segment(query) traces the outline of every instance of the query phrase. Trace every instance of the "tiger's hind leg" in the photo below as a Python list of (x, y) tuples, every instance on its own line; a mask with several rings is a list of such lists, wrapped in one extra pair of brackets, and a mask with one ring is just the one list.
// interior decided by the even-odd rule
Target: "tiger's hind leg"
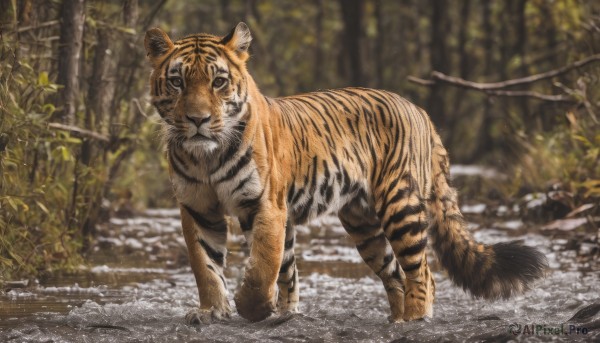
[(428, 223), (426, 211), (426, 203), (419, 194), (418, 185), (410, 176), (406, 176), (385, 192), (385, 196), (375, 198), (384, 199), (378, 214), (382, 221), (385, 234), (406, 276), (406, 287), (403, 320), (414, 320), (432, 316), (435, 287), (434, 281), (426, 260), (425, 250), (427, 243), (427, 231)]
[(294, 253), (295, 237), (295, 231), (293, 225), (288, 221), (286, 228), (284, 251), (282, 263), (277, 282), (279, 290), (277, 304), (277, 309), (279, 313), (296, 313), (299, 301), (299, 295), (298, 272)]
[(391, 316), (388, 318), (393, 322), (402, 321), (404, 310), (404, 302), (405, 276), (400, 265), (395, 257), (392, 249), (385, 236), (380, 223), (373, 210), (365, 209), (360, 203), (360, 201), (355, 201), (345, 206), (339, 211), (338, 215), (343, 226), (350, 236), (356, 245), (358, 251), (364, 261), (376, 274), (381, 279), (387, 294), (391, 310)]

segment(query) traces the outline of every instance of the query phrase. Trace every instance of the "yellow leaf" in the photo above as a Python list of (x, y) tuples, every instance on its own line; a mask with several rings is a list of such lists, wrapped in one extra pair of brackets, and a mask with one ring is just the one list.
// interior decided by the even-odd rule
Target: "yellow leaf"
[(15, 201), (11, 198), (9, 197), (7, 198), (6, 198), (8, 203), (10, 206), (15, 212), (18, 211), (18, 208)]
[(46, 206), (42, 203), (38, 201), (36, 201), (36, 203), (44, 213), (49, 214), (49, 211)]
[(44, 71), (40, 73), (38, 77), (38, 85), (42, 86), (46, 86), (49, 85), (49, 80), (48, 73)]

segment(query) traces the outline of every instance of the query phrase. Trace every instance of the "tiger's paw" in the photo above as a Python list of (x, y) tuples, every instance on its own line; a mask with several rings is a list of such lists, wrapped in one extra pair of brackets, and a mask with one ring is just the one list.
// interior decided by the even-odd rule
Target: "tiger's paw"
[(207, 325), (219, 321), (224, 321), (230, 319), (231, 315), (231, 311), (228, 307), (224, 309), (218, 309), (214, 307), (208, 309), (204, 309), (196, 308), (191, 310), (186, 314), (185, 319), (186, 324), (191, 325), (200, 325), (205, 324)]
[(391, 315), (387, 317), (389, 323), (403, 323), (404, 321), (402, 317), (399, 318), (392, 315)]
[[(405, 297), (403, 319), (406, 321), (416, 320), (428, 318), (432, 318), (433, 314), (433, 307), (435, 288), (435, 282), (427, 269), (426, 277), (422, 278), (419, 280), (407, 280), (407, 291)], [(420, 281), (424, 279), (426, 281)]]
[(432, 314), (433, 312), (432, 307), (433, 303), (431, 302), (427, 303), (420, 300), (415, 301), (411, 301), (411, 298), (407, 298), (405, 305), (405, 312), (403, 317), (403, 321), (408, 321), (419, 320), (427, 318), (432, 318)]
[(238, 313), (244, 318), (252, 322), (258, 322), (270, 316), (275, 310), (276, 306), (275, 302), (276, 292), (274, 291), (267, 292), (267, 294), (263, 294), (260, 290), (260, 288), (254, 288), (248, 285), (248, 283), (244, 282), (239, 290), (236, 294), (234, 299)]
[(298, 303), (294, 303), (288, 303), (284, 304), (278, 303), (277, 306), (277, 312), (281, 315), (288, 315), (295, 314), (299, 313), (298, 307)]
[(276, 306), (278, 314), (291, 314), (298, 313), (298, 305), (299, 303), (297, 295), (294, 297), (290, 297), (289, 293), (287, 296), (283, 295), (281, 291), (280, 291)]

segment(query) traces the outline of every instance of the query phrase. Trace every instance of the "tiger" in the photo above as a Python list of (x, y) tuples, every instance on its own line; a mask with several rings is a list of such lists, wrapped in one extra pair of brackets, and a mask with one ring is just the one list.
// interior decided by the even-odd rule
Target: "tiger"
[(541, 252), (520, 242), (505, 242), (489, 245), (476, 242), (468, 231), (457, 201), (457, 191), (450, 186), (448, 153), (426, 112), (402, 97), (389, 91), (355, 87), (320, 91), (276, 98), (264, 96), (247, 70), (252, 35), (247, 25), (241, 21), (227, 35), (193, 34), (174, 41), (160, 28), (146, 31), (144, 43), (151, 69), (150, 82), (151, 101), (161, 118), (164, 142), (174, 194), (180, 208), (182, 229), (199, 295), (199, 304), (184, 316), (188, 324), (197, 325), (226, 320), (232, 315), (224, 272), (227, 254), (228, 218), (237, 218), (249, 247), (249, 255), (241, 282), (233, 298), (238, 314), (250, 322), (260, 321), (272, 315), (298, 312), (299, 282), (297, 263), (294, 252), (295, 236), (294, 226), (304, 224), (319, 216), (335, 213), (364, 261), (380, 279), (386, 291), (390, 308), (389, 321), (399, 323), (433, 316), (435, 282), (424, 252), (429, 241), (441, 264), (455, 284), (475, 297), (488, 299), (507, 298), (530, 289), (534, 280), (543, 276), (548, 262)]

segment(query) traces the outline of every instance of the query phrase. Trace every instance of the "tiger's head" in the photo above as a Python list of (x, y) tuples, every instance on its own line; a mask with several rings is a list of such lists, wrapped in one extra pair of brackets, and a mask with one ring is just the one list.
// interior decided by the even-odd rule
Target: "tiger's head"
[(245, 116), (248, 111), (248, 75), (245, 64), (249, 56), (248, 48), (252, 38), (246, 23), (239, 23), (229, 34), (223, 37), (205, 34), (190, 35), (173, 42), (163, 30), (156, 28), (147, 31), (145, 37), (145, 46), (150, 64), (153, 68), (150, 79), (152, 102), (166, 125), (166, 139), (169, 144), (176, 144), (197, 155), (207, 155), (224, 148), (235, 140), (240, 140), (239, 133), (243, 125)]

